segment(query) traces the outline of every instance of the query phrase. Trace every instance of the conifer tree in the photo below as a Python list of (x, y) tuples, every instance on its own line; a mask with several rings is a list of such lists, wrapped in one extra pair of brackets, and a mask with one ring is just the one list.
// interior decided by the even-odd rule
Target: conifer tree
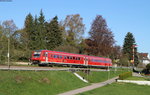
[(34, 20), (33, 17), (30, 13), (26, 16), (25, 23), (25, 28), (24, 29), (26, 33), (26, 39), (25, 37), (26, 40), (27, 48), (32, 49), (33, 45), (32, 38), (34, 36), (33, 31), (34, 33), (33, 26), (34, 21), (33, 23)]
[(62, 38), (62, 32), (60, 28), (57, 19), (58, 21), (58, 17), (56, 16), (49, 22), (51, 23), (47, 23), (47, 31), (46, 35), (47, 49), (54, 49), (54, 48), (59, 46), (60, 45), (61, 45), (63, 39)]
[(33, 25), (34, 27), (33, 26), (34, 31), (33, 35), (34, 34), (32, 37), (32, 41), (33, 47), (32, 48), (33, 50), (37, 50), (38, 48), (38, 43), (37, 45), (38, 41), (38, 21), (37, 16), (35, 16)]
[(37, 48), (40, 49), (46, 49), (46, 33), (45, 22), (45, 18), (43, 14), (42, 9), (40, 12), (40, 17), (39, 15), (38, 22), (37, 33), (37, 37), (36, 41), (39, 42), (37, 44)]
[(132, 48), (135, 43), (135, 40), (132, 33), (130, 32), (129, 31), (125, 37), (123, 47), (123, 54), (127, 55), (128, 57), (129, 55), (129, 60), (132, 60), (132, 54), (133, 56)]
[(128, 60), (130, 61), (133, 60), (133, 47), (134, 49), (134, 61), (137, 65), (139, 63), (138, 60), (137, 52), (137, 48), (133, 46), (137, 43), (135, 43), (135, 39), (132, 33), (130, 32), (129, 31), (125, 37), (123, 47), (123, 54), (126, 56), (128, 56)]

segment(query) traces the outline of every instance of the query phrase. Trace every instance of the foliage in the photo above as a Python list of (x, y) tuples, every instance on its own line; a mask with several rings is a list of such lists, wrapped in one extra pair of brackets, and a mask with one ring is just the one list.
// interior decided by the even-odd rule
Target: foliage
[(38, 22), (37, 33), (37, 37), (36, 42), (38, 42), (37, 45), (38, 43), (37, 49), (46, 49), (46, 30), (45, 26), (46, 28), (45, 23), (45, 16), (43, 14), (42, 9), (40, 12), (40, 16), (38, 18)]
[(11, 37), (17, 29), (17, 28), (13, 20), (7, 20), (2, 23), (3, 30), (3, 34), (7, 36), (7, 37)]
[(8, 50), (8, 38), (10, 41), (10, 60), (13, 61), (28, 61), (28, 60), (31, 56), (31, 52), (34, 50), (48, 49), (49, 50), (55, 50), (73, 53), (83, 54), (87, 54), (98, 56), (102, 56), (109, 57), (113, 59), (118, 59), (120, 55), (120, 50), (118, 46), (114, 46), (114, 42), (113, 35), (111, 31), (107, 26), (106, 20), (101, 17), (103, 16), (97, 16), (93, 22), (90, 32), (90, 37), (87, 39), (83, 39), (83, 35), (85, 30), (85, 26), (83, 23), (83, 19), (79, 14), (67, 15), (64, 21), (58, 22), (58, 17), (56, 16), (49, 21), (46, 21), (45, 17), (42, 10), (41, 9), (39, 16), (34, 16), (30, 13), (25, 17), (24, 26), (22, 29), (18, 29), (15, 24), (13, 20), (9, 20), (3, 21), (2, 25), (0, 25), (0, 61), (5, 63), (7, 58)]
[(150, 70), (150, 63), (146, 65), (146, 69)]
[(14, 50), (18, 49), (18, 44), (19, 46), (18, 41), (19, 41), (17, 35), (15, 34), (17, 29), (17, 28), (13, 20), (7, 20), (3, 22), (0, 28), (1, 28), (0, 33), (0, 43), (1, 47), (0, 54), (0, 58), (1, 62), (4, 62), (5, 63), (7, 57), (8, 51), (8, 46), (9, 44), (9, 49), (10, 59), (13, 60), (15, 55), (17, 54), (13, 53)]
[(127, 78), (132, 76), (132, 72), (126, 72), (124, 73), (119, 75), (119, 79), (122, 80), (126, 79)]
[(86, 46), (87, 46), (85, 42), (85, 39), (82, 39), (81, 43), (76, 47), (79, 49), (79, 54), (87, 54), (86, 50)]
[(119, 65), (122, 66), (130, 66), (131, 65), (128, 59), (128, 56), (124, 56), (126, 55), (122, 56), (121, 57), (119, 61)]
[(90, 36), (87, 40), (86, 38), (87, 50), (87, 52), (92, 55), (101, 56), (108, 56), (106, 57), (110, 56), (111, 51), (114, 44), (114, 42), (115, 42), (113, 37), (114, 37), (111, 31), (108, 27), (106, 21), (101, 15), (97, 15), (93, 22), (91, 26), (90, 33), (89, 31)]
[(128, 60), (131, 61), (129, 60), (133, 60), (133, 47), (134, 49), (134, 63), (136, 66), (139, 62), (137, 54), (137, 48), (135, 46), (135, 38), (134, 38), (132, 33), (130, 32), (129, 31), (125, 37), (123, 47), (123, 54), (128, 56)]
[(122, 50), (121, 52), (121, 47), (117, 45), (114, 45), (112, 48), (111, 55), (110, 53), (110, 58), (114, 61), (116, 61), (115, 63), (119, 63), (117, 61), (115, 60), (119, 60), (121, 58)]
[(0, 64), (1, 64), (5, 61), (7, 52), (7, 44), (8, 40), (7, 37), (3, 34), (4, 30), (3, 32), (3, 28), (0, 24)]
[(61, 51), (71, 53), (79, 53), (79, 49), (73, 46), (67, 45), (62, 45), (60, 46), (55, 48), (54, 50), (57, 51)]
[(47, 49), (51, 50), (55, 48), (56, 47), (57, 47), (62, 44), (63, 39), (62, 36), (62, 30), (60, 28), (57, 20), (58, 20), (57, 16), (55, 16), (51, 21), (49, 24), (48, 22), (46, 28), (47, 26), (46, 40), (47, 45), (46, 43)]
[(67, 15), (65, 19), (62, 23), (62, 25), (64, 28), (64, 38), (67, 44), (75, 46), (79, 44), (82, 40), (82, 36), (84, 32), (85, 28), (85, 25), (83, 23), (83, 18), (81, 18), (79, 14), (74, 14), (76, 15)]
[(25, 49), (30, 48), (28, 49), (33, 49), (34, 43), (33, 45), (34, 37), (33, 39), (34, 36), (33, 31), (34, 33), (33, 26), (34, 28), (33, 22), (34, 24), (33, 17), (30, 13), (26, 16), (25, 21), (25, 23), (24, 27), (25, 25), (24, 32), (26, 32), (26, 37), (25, 35), (26, 39), (27, 40), (25, 40), (27, 44), (26, 43), (27, 47), (26, 45), (27, 48)]

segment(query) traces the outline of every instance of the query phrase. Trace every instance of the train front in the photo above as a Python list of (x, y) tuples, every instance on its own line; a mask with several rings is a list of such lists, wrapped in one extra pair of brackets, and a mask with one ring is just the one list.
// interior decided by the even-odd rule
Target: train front
[(39, 64), (41, 61), (41, 51), (39, 50), (35, 51), (33, 51), (32, 54), (31, 60), (32, 64)]

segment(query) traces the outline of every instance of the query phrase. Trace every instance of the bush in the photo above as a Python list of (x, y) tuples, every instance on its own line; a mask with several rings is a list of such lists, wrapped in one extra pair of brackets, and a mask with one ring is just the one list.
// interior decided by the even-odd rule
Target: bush
[(127, 78), (132, 76), (132, 72), (126, 72), (124, 73), (119, 75), (119, 79), (122, 80), (126, 79)]
[(150, 70), (150, 63), (146, 65), (146, 69)]
[(123, 56), (121, 57), (119, 62), (121, 66), (129, 66), (130, 65), (128, 60), (128, 56)]

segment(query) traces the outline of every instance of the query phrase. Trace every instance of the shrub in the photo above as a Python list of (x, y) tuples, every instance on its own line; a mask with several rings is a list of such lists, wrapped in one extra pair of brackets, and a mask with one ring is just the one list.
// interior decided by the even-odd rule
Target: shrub
[(126, 79), (127, 78), (132, 76), (132, 72), (126, 72), (124, 73), (119, 75), (119, 79), (122, 80)]
[(121, 60), (119, 61), (121, 66), (129, 66), (129, 63), (128, 56), (123, 56), (119, 59)]
[(150, 70), (150, 63), (146, 65), (146, 69)]

